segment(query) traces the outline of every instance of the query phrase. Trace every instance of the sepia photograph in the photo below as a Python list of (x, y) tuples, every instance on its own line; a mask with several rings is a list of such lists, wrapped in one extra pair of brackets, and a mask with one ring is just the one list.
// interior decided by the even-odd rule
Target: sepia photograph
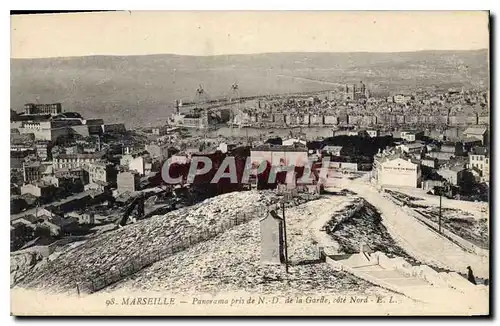
[(68, 13), (20, 14), (10, 16), (10, 311), (13, 316), (486, 316), (490, 314), (490, 12), (486, 11), (112, 11)]

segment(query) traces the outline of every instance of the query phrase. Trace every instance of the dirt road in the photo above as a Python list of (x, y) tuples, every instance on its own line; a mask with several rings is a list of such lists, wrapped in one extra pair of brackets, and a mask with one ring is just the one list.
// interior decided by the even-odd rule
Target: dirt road
[[(287, 234), (287, 238), (294, 241), (289, 241), (289, 252), (292, 260), (296, 259), (313, 258), (310, 253), (307, 254), (304, 250), (309, 247), (323, 247), (330, 252), (336, 253), (339, 246), (326, 232), (320, 231), (323, 226), (330, 220), (336, 211), (340, 211), (352, 201), (349, 197), (341, 196), (332, 196), (324, 195), (321, 199), (309, 202), (286, 211)], [(311, 241), (317, 242), (312, 245)], [(314, 251), (314, 256), (318, 253)]]
[(471, 266), (476, 276), (483, 278), (489, 278), (489, 257), (483, 257), (463, 251), (460, 247), (449, 241), (419, 222), (376, 190), (373, 186), (362, 179), (352, 180), (345, 179), (337, 181), (337, 187), (348, 189), (355, 192), (376, 207), (382, 215), (382, 221), (391, 234), (401, 246), (417, 259), (424, 262), (462, 273), (466, 273), (467, 266)]

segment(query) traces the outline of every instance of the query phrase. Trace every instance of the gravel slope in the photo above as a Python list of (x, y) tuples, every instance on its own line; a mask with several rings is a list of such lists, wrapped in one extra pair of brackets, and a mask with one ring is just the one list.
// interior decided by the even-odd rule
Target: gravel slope
[(159, 253), (165, 253), (166, 248), (185, 242), (187, 238), (205, 234), (209, 231), (220, 232), (222, 227), (235, 218), (241, 218), (246, 214), (251, 214), (256, 211), (263, 210), (278, 199), (272, 192), (235, 192), (208, 199), (203, 202), (193, 206), (180, 209), (160, 216), (156, 216), (95, 237), (84, 244), (72, 250), (65, 252), (49, 264), (45, 264), (20, 282), (20, 287), (52, 289), (64, 291), (74, 289), (77, 281), (81, 283), (92, 281), (110, 270), (123, 269), (131, 260), (146, 257), (153, 257)]
[(328, 202), (336, 205), (340, 202), (321, 198), (286, 210), (287, 222), (288, 253), (293, 264), (289, 268), (289, 275), (285, 271), (284, 266), (262, 265), (260, 261), (260, 227), (258, 219), (236, 227), (213, 239), (171, 256), (114, 285), (107, 288), (107, 293), (127, 289), (137, 289), (141, 291), (155, 291), (182, 294), (186, 295), (201, 292), (214, 294), (222, 292), (240, 291), (281, 295), (328, 293), (332, 294), (345, 293), (389, 293), (384, 290), (344, 272), (335, 271), (326, 263), (313, 262), (318, 258), (318, 249), (314, 230), (303, 227), (313, 221), (318, 211), (334, 208), (326, 206)]

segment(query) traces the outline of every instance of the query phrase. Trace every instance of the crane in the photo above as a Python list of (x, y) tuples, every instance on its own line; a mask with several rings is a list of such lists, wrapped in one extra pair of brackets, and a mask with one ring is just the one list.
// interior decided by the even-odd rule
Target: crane
[(203, 103), (209, 102), (209, 97), (208, 95), (201, 84), (200, 84), (196, 91), (196, 98), (195, 100), (196, 104), (205, 104)]
[[(229, 101), (231, 102), (236, 101), (236, 109), (237, 113), (240, 113), (240, 98), (239, 87), (237, 83), (238, 82), (236, 82), (231, 85), (230, 92), (231, 90)], [(231, 127), (233, 126), (235, 117), (234, 109), (230, 109), (230, 115)], [(241, 121), (240, 123), (240, 128), (241, 126)]]

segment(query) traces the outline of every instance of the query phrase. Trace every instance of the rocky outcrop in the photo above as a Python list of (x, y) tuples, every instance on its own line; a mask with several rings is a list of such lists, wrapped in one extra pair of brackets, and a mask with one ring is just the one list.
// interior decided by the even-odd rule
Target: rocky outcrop
[(21, 281), (27, 276), (35, 270), (35, 266), (43, 260), (43, 256), (39, 253), (26, 251), (26, 252), (11, 254), (10, 259), (10, 266), (11, 286), (14, 286)]

